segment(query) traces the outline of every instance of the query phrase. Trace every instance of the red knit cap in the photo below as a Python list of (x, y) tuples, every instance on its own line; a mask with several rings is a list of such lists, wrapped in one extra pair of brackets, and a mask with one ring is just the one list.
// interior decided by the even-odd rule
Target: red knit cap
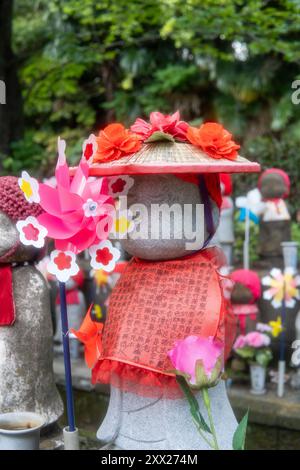
[(261, 286), (260, 279), (257, 273), (251, 270), (243, 269), (238, 269), (240, 270), (233, 271), (230, 275), (231, 279), (235, 282), (237, 282), (243, 285), (251, 291), (253, 296), (253, 300), (255, 301), (260, 298), (261, 294)]
[(23, 193), (20, 188), (18, 184), (18, 178), (13, 176), (5, 176), (0, 178), (0, 211), (6, 214), (11, 220), (16, 221), (25, 219), (29, 216), (37, 216), (43, 212), (39, 204), (27, 202)]
[(262, 182), (264, 177), (270, 174), (276, 174), (280, 176), (281, 176), (286, 185), (286, 190), (285, 194), (283, 194), (282, 198), (286, 198), (289, 196), (290, 188), (290, 179), (288, 175), (284, 170), (276, 168), (270, 168), (261, 173), (261, 174), (258, 181), (258, 188), (261, 189)]

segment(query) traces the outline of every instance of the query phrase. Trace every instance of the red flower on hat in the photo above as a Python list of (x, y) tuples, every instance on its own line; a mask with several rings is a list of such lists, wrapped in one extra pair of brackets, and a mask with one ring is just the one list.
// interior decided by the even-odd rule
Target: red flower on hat
[(109, 161), (116, 160), (126, 155), (131, 154), (138, 151), (141, 147), (141, 143), (138, 136), (128, 130), (121, 124), (115, 123), (107, 126), (104, 130), (100, 131), (99, 135), (96, 139), (98, 146), (98, 148), (93, 160), (94, 162)]
[(187, 139), (194, 145), (198, 147), (211, 157), (217, 159), (221, 159), (223, 158), (231, 160), (236, 160), (240, 146), (232, 140), (232, 134), (227, 131), (221, 124), (210, 122), (206, 123), (201, 125), (200, 128), (189, 127), (187, 133)]
[(171, 135), (173, 137), (178, 140), (186, 141), (186, 133), (189, 125), (185, 122), (180, 120), (180, 115), (178, 110), (174, 114), (170, 115), (165, 115), (159, 112), (154, 112), (150, 113), (150, 121), (149, 123), (140, 118), (136, 119), (135, 123), (131, 126), (131, 130), (140, 136), (141, 140), (143, 141), (147, 140), (150, 136), (156, 132), (160, 132)]

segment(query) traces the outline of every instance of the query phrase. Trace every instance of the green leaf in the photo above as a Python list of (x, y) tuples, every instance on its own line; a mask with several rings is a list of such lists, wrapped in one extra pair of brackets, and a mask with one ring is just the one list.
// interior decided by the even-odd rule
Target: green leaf
[(232, 443), (233, 449), (234, 450), (244, 450), (245, 444), (246, 434), (248, 421), (249, 409), (247, 412), (238, 425), (238, 426), (234, 434)]
[(145, 142), (147, 143), (163, 141), (175, 142), (175, 140), (172, 135), (159, 131), (155, 131)]
[(266, 367), (272, 359), (273, 357), (271, 350), (268, 348), (264, 348), (260, 350), (259, 349), (255, 356), (255, 359), (257, 363), (264, 367)]
[(184, 377), (180, 376), (177, 376), (176, 379), (181, 389), (188, 401), (190, 407), (190, 411), (193, 419), (196, 425), (202, 430), (211, 434), (211, 431), (203, 416), (200, 411), (198, 402), (187, 383)]
[(254, 358), (255, 352), (254, 348), (247, 346), (243, 347), (245, 348), (239, 348), (234, 351), (241, 357), (245, 359), (249, 359)]

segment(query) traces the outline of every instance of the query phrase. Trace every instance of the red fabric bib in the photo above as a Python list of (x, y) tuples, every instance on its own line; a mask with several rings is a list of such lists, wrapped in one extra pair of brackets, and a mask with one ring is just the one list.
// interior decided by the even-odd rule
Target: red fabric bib
[(11, 265), (0, 265), (0, 322), (0, 326), (8, 326), (12, 325), (15, 321), (15, 308), (13, 296), (12, 270)]
[(220, 251), (211, 248), (181, 259), (153, 262), (135, 259), (131, 260), (114, 289), (110, 298), (107, 318), (102, 339), (102, 350), (100, 358), (92, 371), (92, 382), (110, 383), (125, 390), (145, 396), (161, 396), (163, 386), (168, 393), (170, 398), (177, 398), (180, 394), (174, 375), (169, 372), (172, 366), (166, 354), (173, 346), (175, 341), (191, 335), (212, 336), (225, 341), (225, 317), (226, 309), (221, 286), (221, 278), (217, 271)]

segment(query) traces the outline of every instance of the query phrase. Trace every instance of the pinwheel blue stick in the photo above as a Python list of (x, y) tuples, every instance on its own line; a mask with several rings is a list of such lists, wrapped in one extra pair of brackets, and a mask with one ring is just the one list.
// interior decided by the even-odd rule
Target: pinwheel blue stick
[(64, 363), (65, 371), (66, 395), (67, 407), (67, 414), (68, 420), (69, 432), (74, 432), (76, 428), (75, 423), (74, 404), (72, 383), (71, 364), (70, 355), (69, 340), (68, 329), (69, 331), (68, 323), (67, 308), (65, 282), (59, 282), (60, 301), (61, 311), (62, 334), (63, 346)]

